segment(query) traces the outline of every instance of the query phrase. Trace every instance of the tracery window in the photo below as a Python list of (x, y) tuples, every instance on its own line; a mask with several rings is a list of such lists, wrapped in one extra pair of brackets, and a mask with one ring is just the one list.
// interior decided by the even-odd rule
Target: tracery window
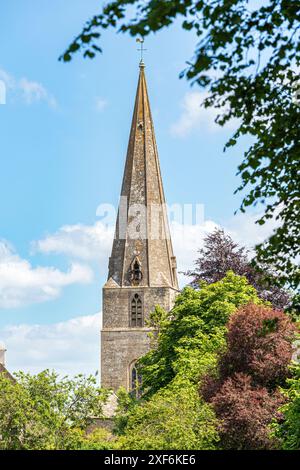
[(143, 325), (143, 306), (142, 301), (140, 296), (136, 293), (133, 297), (131, 301), (131, 326), (134, 327), (142, 327)]

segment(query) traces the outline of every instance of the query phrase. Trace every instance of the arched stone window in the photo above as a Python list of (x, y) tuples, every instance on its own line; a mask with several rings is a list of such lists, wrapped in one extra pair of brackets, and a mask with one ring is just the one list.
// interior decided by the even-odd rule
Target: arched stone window
[(143, 307), (142, 300), (139, 294), (135, 293), (131, 301), (131, 305), (130, 326), (133, 327), (143, 327)]
[(138, 371), (137, 367), (135, 362), (131, 365), (130, 372), (130, 393), (136, 398), (140, 398), (140, 397), (142, 393), (142, 380), (141, 376), (138, 372)]

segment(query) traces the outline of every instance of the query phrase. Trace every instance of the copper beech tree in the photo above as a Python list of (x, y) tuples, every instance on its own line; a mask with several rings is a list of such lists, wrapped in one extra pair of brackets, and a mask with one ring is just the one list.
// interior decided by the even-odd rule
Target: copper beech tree
[(277, 443), (275, 439), (270, 437), (270, 425), (273, 419), (279, 416), (277, 409), (284, 403), (284, 397), (279, 391), (279, 386), (284, 384), (289, 372), (293, 349), (292, 344), (295, 334), (296, 328), (287, 315), (283, 312), (259, 305), (251, 304), (243, 307), (230, 317), (228, 326), (227, 343), (227, 351), (220, 356), (217, 377), (207, 376), (202, 382), (201, 391), (205, 399), (212, 404), (220, 423), (221, 447), (229, 449), (267, 449), (276, 447)]

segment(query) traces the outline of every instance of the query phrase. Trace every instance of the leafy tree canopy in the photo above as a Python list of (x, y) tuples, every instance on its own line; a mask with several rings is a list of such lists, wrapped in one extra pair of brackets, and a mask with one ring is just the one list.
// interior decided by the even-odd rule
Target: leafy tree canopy
[(220, 446), (227, 449), (269, 449), (278, 446), (278, 441), (274, 435), (270, 436), (270, 425), (273, 419), (279, 416), (278, 408), (286, 401), (279, 390), (279, 385), (283, 385), (289, 374), (289, 367), (292, 357), (292, 343), (295, 338), (296, 327), (285, 313), (259, 305), (250, 304), (241, 308), (230, 318), (226, 337), (227, 341), (227, 350), (220, 356), (218, 366), (218, 374), (205, 376), (201, 384), (201, 392), (205, 399), (213, 405), (216, 415), (220, 422)]
[(96, 427), (92, 432), (85, 434), (79, 443), (77, 450), (110, 450), (117, 449), (118, 445), (116, 437), (110, 432), (107, 429), (103, 428)]
[(277, 448), (279, 442), (270, 436), (270, 431), (269, 427), (273, 419), (279, 415), (278, 409), (282, 404), (284, 400), (278, 390), (273, 393), (269, 393), (265, 387), (261, 386), (254, 387), (250, 376), (246, 374), (237, 373), (228, 377), (222, 384), (218, 392), (211, 399), (215, 412), (221, 423), (219, 427), (220, 435), (220, 447), (224, 449), (247, 450), (264, 450)]
[(284, 383), (288, 375), (288, 368), (291, 362), (293, 350), (292, 344), (295, 339), (295, 335), (297, 330), (295, 326), (291, 321), (288, 315), (282, 312), (265, 306), (248, 305), (239, 309), (237, 313), (229, 319), (228, 332), (226, 336), (227, 342), (227, 350), (220, 363), (221, 375), (226, 377), (231, 374), (231, 371), (246, 373), (252, 376), (253, 383), (265, 386), (271, 390)]
[(228, 272), (224, 279), (209, 285), (203, 281), (199, 290), (188, 287), (178, 296), (174, 307), (168, 314), (159, 306), (151, 313), (150, 324), (156, 331), (151, 335), (152, 348), (139, 362), (143, 383), (143, 396), (139, 402), (124, 391), (119, 392), (119, 410), (116, 418), (117, 446), (122, 449), (214, 449), (218, 447), (219, 436), (218, 423), (211, 405), (199, 397), (199, 380), (207, 373), (215, 373), (220, 352), (226, 348), (226, 325), (230, 317), (238, 307), (250, 303), (261, 303), (254, 288), (250, 286), (245, 278)]
[(124, 450), (174, 450), (178, 449), (193, 450), (214, 450), (218, 441), (217, 422), (211, 405), (204, 403), (199, 397), (196, 386), (187, 381), (180, 379), (173, 382), (153, 395), (150, 399), (132, 408), (127, 417), (126, 425), (118, 441), (118, 448)]
[(73, 379), (65, 378), (60, 379), (56, 373), (47, 370), (36, 375), (25, 374), (21, 372), (16, 375), (15, 383), (4, 375), (0, 373), (0, 448), (13, 450), (64, 449), (76, 449), (82, 447), (85, 437), (85, 430), (95, 416), (102, 417), (102, 406), (107, 396), (107, 392), (95, 386), (95, 380), (93, 376), (87, 377), (80, 375)]
[[(229, 272), (221, 281), (208, 285), (203, 282), (199, 291), (188, 287), (177, 297), (175, 307), (171, 310), (169, 320), (164, 314), (161, 328), (155, 340), (157, 345), (139, 360), (143, 379), (143, 385), (146, 397), (151, 395), (171, 382), (177, 374), (178, 375), (197, 384), (200, 376), (215, 366), (217, 359), (216, 352), (221, 350), (225, 345), (226, 324), (230, 316), (239, 307), (251, 303), (262, 303), (253, 287), (249, 285), (246, 279)], [(155, 315), (155, 322), (158, 322), (156, 310)]]
[(293, 377), (287, 380), (287, 386), (282, 390), (288, 402), (282, 406), (280, 410), (282, 414), (281, 418), (273, 423), (273, 435), (280, 440), (281, 448), (285, 450), (300, 450), (300, 370), (300, 365), (299, 362), (293, 365), (291, 369)]
[(182, 28), (195, 32), (198, 38), (194, 55), (181, 75), (209, 91), (209, 95), (203, 105), (217, 107), (220, 113), (216, 120), (221, 126), (234, 117), (239, 123), (237, 130), (227, 143), (226, 148), (235, 145), (239, 136), (252, 135), (253, 142), (244, 155), (244, 159), (237, 169), (242, 179), (238, 191), (248, 189), (240, 208), (243, 212), (247, 207), (261, 203), (265, 205), (265, 211), (258, 221), (261, 225), (271, 218), (276, 217), (279, 225), (272, 236), (264, 243), (257, 247), (257, 260), (276, 265), (280, 271), (282, 283), (288, 282), (293, 287), (298, 287), (300, 279), (299, 266), (295, 261), (299, 255), (300, 205), (299, 145), (300, 137), (299, 75), (300, 55), (300, 0), (267, 0), (260, 2), (245, 0), (113, 0), (103, 6), (102, 11), (91, 19), (62, 56), (63, 61), (69, 61), (77, 51), (82, 50), (85, 57), (93, 58), (100, 51), (99, 38), (102, 30), (111, 27), (123, 32), (144, 36), (169, 26), (178, 18), (182, 18)]
[(151, 316), (152, 326), (158, 327), (158, 331), (152, 335), (152, 350), (139, 360), (143, 381), (144, 393), (140, 402), (123, 391), (119, 397), (119, 410), (116, 420), (118, 438), (115, 444), (121, 449), (270, 449), (278, 447), (279, 439), (274, 434), (270, 437), (270, 425), (273, 419), (282, 415), (278, 409), (286, 401), (279, 389), (289, 375), (289, 366), (292, 355), (292, 343), (295, 337), (296, 327), (287, 314), (270, 308), (268, 304), (264, 304), (246, 278), (229, 272), (222, 280), (208, 285), (202, 280), (199, 291), (189, 287), (183, 290), (169, 315), (158, 307)]

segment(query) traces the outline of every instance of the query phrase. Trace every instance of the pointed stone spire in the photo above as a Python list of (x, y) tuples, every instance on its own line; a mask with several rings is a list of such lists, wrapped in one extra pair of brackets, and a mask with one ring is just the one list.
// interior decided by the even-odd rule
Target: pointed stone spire
[(150, 349), (149, 327), (147, 321), (151, 312), (159, 305), (167, 311), (171, 310), (178, 292), (176, 265), (171, 242), (153, 124), (147, 90), (144, 64), (141, 60), (139, 78), (132, 122), (126, 160), (114, 240), (110, 259), (108, 280), (103, 288), (103, 312), (101, 338), (101, 385), (117, 391), (121, 386), (136, 393), (137, 376), (136, 361)]
[(109, 263), (109, 271), (108, 280), (113, 280), (120, 287), (138, 285), (142, 287), (170, 287), (177, 290), (178, 284), (176, 270), (176, 263), (171, 242), (157, 148), (146, 83), (144, 64), (141, 60), (139, 77), (126, 161), (121, 192), (121, 196), (111, 257)]

